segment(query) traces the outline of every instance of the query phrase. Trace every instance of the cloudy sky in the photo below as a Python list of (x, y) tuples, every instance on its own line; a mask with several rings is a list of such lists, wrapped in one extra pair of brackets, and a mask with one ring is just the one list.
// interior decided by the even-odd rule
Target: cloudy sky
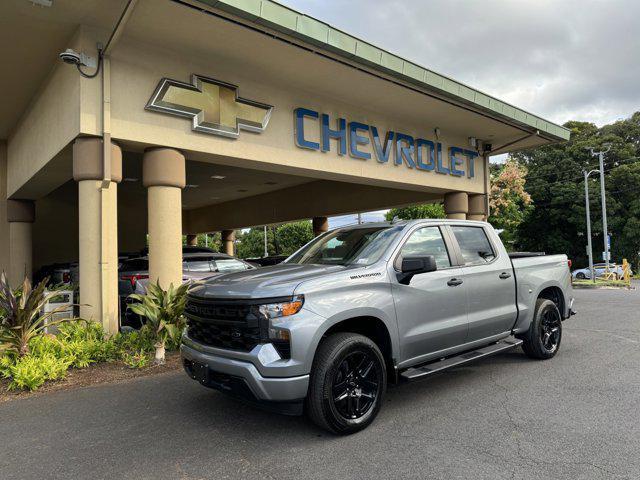
[(548, 119), (561, 123), (571, 119), (590, 121), (600, 125), (628, 116), (640, 108), (640, 0), (349, 0), (280, 0), (278, 1), (433, 70), (442, 73)]
[[(640, 0), (278, 0), (282, 3), (440, 73), (445, 74), (524, 109), (558, 123), (563, 123), (572, 119), (592, 122), (601, 125), (626, 117), (640, 109)], [(332, 227), (356, 221), (354, 215), (331, 219)], [(381, 219), (382, 214), (373, 212), (366, 217), (367, 221)]]

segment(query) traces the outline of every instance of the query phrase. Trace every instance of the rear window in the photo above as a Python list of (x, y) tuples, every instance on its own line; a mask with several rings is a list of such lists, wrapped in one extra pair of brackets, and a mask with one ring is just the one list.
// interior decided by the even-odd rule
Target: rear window
[(457, 226), (452, 226), (452, 230), (460, 248), (464, 260), (466, 265), (481, 265), (492, 261), (495, 257), (495, 253), (491, 245), (483, 228), (481, 227)]
[(120, 271), (135, 271), (148, 270), (149, 267), (148, 260), (144, 259), (134, 259), (125, 261), (121, 264)]
[(230, 258), (219, 259), (214, 260), (215, 268), (220, 273), (232, 272), (246, 270), (250, 267), (245, 263), (236, 259)]

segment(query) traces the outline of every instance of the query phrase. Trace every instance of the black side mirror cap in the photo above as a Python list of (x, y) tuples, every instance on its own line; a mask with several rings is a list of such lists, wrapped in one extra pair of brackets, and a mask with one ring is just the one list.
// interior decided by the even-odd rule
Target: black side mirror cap
[(425, 273), (437, 270), (437, 267), (434, 255), (428, 255), (426, 256), (415, 256), (403, 257), (402, 262), (401, 269), (402, 273), (410, 273), (414, 274)]
[(425, 256), (410, 256), (402, 258), (401, 271), (398, 277), (399, 282), (403, 284), (408, 284), (413, 276), (418, 274), (431, 272), (437, 270), (437, 266), (435, 258), (433, 255), (427, 255)]

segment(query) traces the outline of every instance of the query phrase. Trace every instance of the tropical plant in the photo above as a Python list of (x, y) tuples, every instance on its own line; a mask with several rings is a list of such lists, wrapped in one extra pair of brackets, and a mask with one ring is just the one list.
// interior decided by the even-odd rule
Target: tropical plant
[(186, 302), (186, 295), (190, 284), (186, 283), (175, 288), (172, 283), (166, 291), (158, 283), (148, 283), (146, 295), (134, 294), (129, 297), (140, 303), (131, 303), (129, 307), (133, 312), (146, 318), (146, 322), (142, 330), (153, 338), (155, 350), (155, 364), (163, 364), (165, 360), (165, 349), (168, 341), (174, 344), (178, 342), (186, 324), (183, 314)]
[(5, 376), (12, 378), (8, 388), (12, 390), (19, 389), (35, 390), (41, 386), (46, 380), (59, 380), (65, 377), (70, 364), (70, 360), (63, 358), (59, 358), (52, 354), (47, 354), (43, 356), (35, 356), (29, 355), (18, 358), (13, 364), (8, 367), (8, 372)]
[(48, 301), (58, 293), (53, 292), (47, 293), (46, 289), (48, 278), (44, 279), (33, 288), (27, 277), (20, 288), (15, 291), (11, 288), (4, 272), (0, 275), (0, 311), (2, 315), (0, 319), (0, 352), (14, 352), (19, 356), (23, 356), (29, 353), (29, 343), (31, 339), (43, 332), (45, 328), (57, 325), (69, 319), (51, 320), (57, 313), (69, 307), (65, 305), (43, 314), (43, 308)]
[(125, 352), (122, 357), (123, 363), (132, 369), (138, 369), (143, 368), (147, 366), (149, 362), (149, 354), (142, 349), (140, 351), (131, 353)]

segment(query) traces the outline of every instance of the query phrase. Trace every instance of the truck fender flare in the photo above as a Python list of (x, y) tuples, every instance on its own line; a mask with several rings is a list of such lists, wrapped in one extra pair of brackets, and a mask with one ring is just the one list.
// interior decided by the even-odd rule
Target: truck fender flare
[(320, 328), (316, 331), (311, 342), (308, 354), (305, 362), (310, 370), (312, 365), (319, 343), (328, 331), (335, 326), (348, 320), (360, 317), (369, 317), (378, 319), (386, 328), (391, 342), (391, 353), (393, 358), (397, 358), (399, 351), (399, 343), (397, 326), (394, 319), (390, 319), (381, 311), (376, 308), (356, 308), (342, 311), (331, 317), (327, 318)]

